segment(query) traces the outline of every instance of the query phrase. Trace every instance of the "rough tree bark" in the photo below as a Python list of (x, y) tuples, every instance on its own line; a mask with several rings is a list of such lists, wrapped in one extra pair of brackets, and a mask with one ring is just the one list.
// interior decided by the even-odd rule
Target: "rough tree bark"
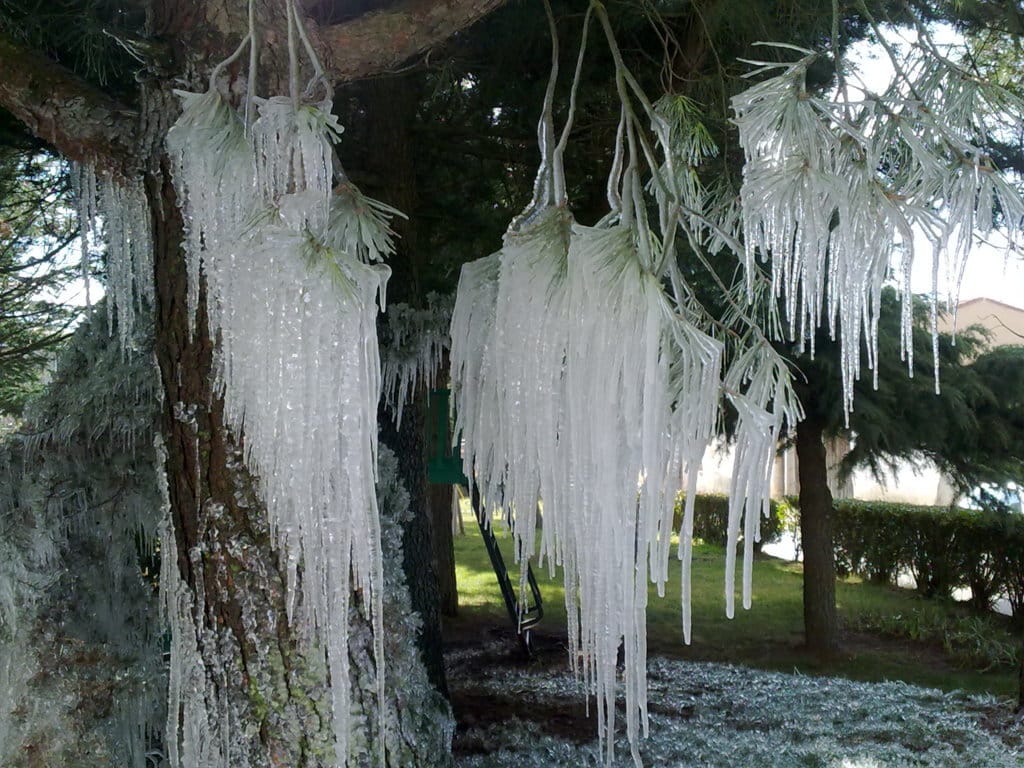
[[(166, 44), (168, 62), (141, 74), (139, 110), (127, 109), (63, 68), (0, 37), (0, 104), (21, 120), (29, 130), (71, 159), (91, 163), (122, 178), (144, 178), (153, 224), (157, 296), (156, 353), (165, 394), (163, 426), (171, 511), (179, 555), (177, 566), (185, 584), (202, 595), (197, 623), (213, 640), (201, 643), (207, 677), (246, 722), (234, 723), (245, 753), (233, 755), (239, 765), (310, 766), (330, 762), (324, 698), (314, 690), (324, 684), (323, 673), (299, 652), (300, 642), (284, 611), (284, 580), (262, 511), (223, 418), (223, 401), (212, 391), (212, 341), (201, 309), (197, 334), (187, 334), (186, 281), (182, 252), (183, 228), (163, 148), (163, 136), (179, 110), (172, 88), (204, 89), (211, 66), (232, 51), (246, 32), (246, 4), (219, 0), (157, 0), (149, 6), (149, 36)], [(446, 3), (414, 0), (365, 18), (315, 32), (331, 72), (338, 80), (360, 76), (395, 64), (434, 45), (501, 4), (501, 0), (450, 0)], [(287, 75), (282, 3), (257, 1), (257, 10), (264, 24), (260, 66), (266, 88)], [(365, 664), (363, 649), (353, 649), (356, 676)], [(331, 51), (331, 45), (346, 45), (345, 53)]]
[(834, 656), (839, 650), (839, 637), (835, 598), (835, 568), (831, 526), (832, 497), (828, 485), (827, 467), (822, 423), (809, 419), (798, 423), (796, 441), (800, 490), (799, 495), (801, 539), (804, 557), (803, 590), (803, 604), (806, 647), (810, 652), (823, 657)]

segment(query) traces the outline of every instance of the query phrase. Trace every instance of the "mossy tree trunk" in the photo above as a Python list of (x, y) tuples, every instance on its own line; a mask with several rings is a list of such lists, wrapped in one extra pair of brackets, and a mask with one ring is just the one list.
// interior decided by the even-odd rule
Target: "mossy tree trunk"
[[(148, 6), (147, 63), (142, 67), (137, 105), (128, 108), (72, 72), (0, 35), (0, 103), (34, 133), (70, 159), (88, 163), (119, 178), (144, 178), (153, 227), (156, 298), (155, 346), (164, 396), (163, 431), (171, 517), (178, 557), (174, 565), (192, 596), (194, 627), (208, 690), (230, 709), (231, 764), (241, 766), (317, 766), (333, 762), (323, 660), (303, 657), (303, 639), (285, 611), (285, 580), (278, 554), (272, 546), (264, 512), (242, 463), (238, 436), (232, 436), (224, 423), (223, 402), (213, 388), (213, 341), (201, 308), (194, 336), (188, 333), (183, 227), (163, 146), (165, 132), (179, 111), (173, 88), (205, 89), (211, 66), (226, 57), (247, 33), (247, 6), (230, 0), (156, 0)], [(502, 0), (456, 0), (442, 4), (400, 0), (379, 12), (312, 29), (312, 37), (336, 79), (361, 76), (389, 67), (433, 45), (501, 4)], [(285, 3), (257, 0), (255, 7), (261, 26), (259, 92), (279, 91), (287, 76)], [(404, 721), (391, 734), (386, 764), (446, 764), (444, 753), (428, 756)], [(372, 675), (356, 609), (350, 655), (356, 702), (373, 698), (359, 686)], [(433, 711), (393, 686), (394, 711)], [(352, 763), (371, 764), (375, 760), (368, 751)]]

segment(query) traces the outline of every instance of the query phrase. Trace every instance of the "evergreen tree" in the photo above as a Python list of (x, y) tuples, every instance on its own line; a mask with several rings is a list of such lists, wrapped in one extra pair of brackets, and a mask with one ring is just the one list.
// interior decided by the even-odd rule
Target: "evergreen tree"
[(835, 578), (830, 517), (832, 502), (824, 441), (842, 437), (851, 447), (838, 468), (838, 477), (845, 478), (857, 467), (866, 467), (880, 478), (883, 470), (907, 462), (929, 461), (950, 477), (960, 495), (981, 482), (1003, 482), (1020, 477), (1024, 452), (1024, 421), (1019, 394), (1024, 370), (1022, 348), (1003, 348), (981, 354), (986, 340), (979, 328), (961, 328), (955, 336), (941, 333), (938, 339), (938, 393), (936, 383), (927, 301), (915, 300), (912, 376), (908, 374), (906, 355), (901, 349), (898, 299), (891, 288), (882, 293), (883, 305), (878, 332), (877, 380), (870, 371), (856, 383), (854, 407), (847, 417), (842, 406), (839, 347), (825, 330), (818, 330), (814, 357), (805, 354), (793, 358), (800, 375), (797, 386), (804, 412), (795, 440), (799, 470), (801, 543), (804, 555), (804, 620), (807, 648), (821, 655), (835, 654), (840, 644), (834, 589)]
[[(253, 149), (247, 161), (257, 165), (275, 156), (271, 145), (284, 134), (271, 131), (259, 135), (268, 143), (255, 146), (245, 112), (256, 105), (247, 94), (292, 96), (259, 104), (270, 113), (276, 108), (302, 116), (310, 133), (321, 138), (336, 130), (332, 117), (312, 103), (324, 87), (396, 69), (410, 59), (435, 47), (503, 4), (500, 0), (453, 0), (441, 4), (410, 0), (348, 4), (321, 2), (251, 3), (249, 7), (227, 0), (155, 0), (146, 4), (64, 1), (51, 6), (58, 19), (45, 20), (37, 5), (10, 1), (0, 6), (4, 26), (0, 36), (0, 64), (5, 74), (0, 86), (0, 103), (31, 132), (69, 159), (88, 166), (84, 181), (100, 179), (98, 194), (83, 195), (90, 205), (98, 197), (132, 212), (127, 226), (106, 210), (109, 245), (130, 253), (128, 269), (112, 255), (108, 262), (109, 284), (121, 296), (117, 309), (119, 331), (128, 336), (132, 306), (148, 302), (149, 271), (153, 279), (151, 310), (155, 318), (154, 344), (163, 404), (159, 427), (165, 448), (170, 520), (162, 544), (163, 584), (169, 592), (168, 611), (172, 619), (172, 694), (166, 746), (173, 765), (233, 760), (242, 765), (314, 766), (333, 762), (401, 764), (415, 748), (416, 729), (365, 728), (351, 707), (332, 706), (321, 693), (325, 687), (338, 692), (351, 681), (352, 701), (362, 704), (373, 699), (373, 669), (366, 652), (368, 636), (374, 646), (376, 663), (384, 663), (383, 637), (367, 633), (367, 626), (380, 621), (370, 595), (387, 579), (362, 568), (356, 583), (360, 599), (349, 606), (350, 569), (346, 565), (334, 572), (342, 586), (337, 590), (310, 552), (274, 548), (281, 538), (298, 534), (304, 545), (326, 551), (330, 536), (301, 520), (290, 529), (279, 524), (283, 518), (268, 518), (272, 508), (288, 505), (287, 492), (268, 494), (265, 484), (284, 476), (283, 464), (306, 455), (305, 446), (293, 445), (299, 457), (261, 451), (294, 426), (291, 401), (265, 404), (275, 419), (261, 419), (254, 399), (246, 400), (233, 388), (237, 342), (246, 341), (259, 353), (262, 339), (232, 336), (231, 318), (251, 306), (224, 303), (225, 290), (241, 285), (217, 272), (217, 263), (203, 261), (205, 284), (197, 278), (200, 251), (225, 255), (241, 242), (253, 245), (250, 259), (267, 254), (274, 239), (262, 228), (280, 220), (292, 226), (285, 234), (293, 237), (298, 230), (307, 235), (309, 271), (296, 270), (297, 261), (275, 261), (276, 272), (262, 275), (257, 284), (267, 294), (301, 285), (307, 297), (322, 287), (311, 278), (313, 268), (324, 268), (342, 289), (351, 276), (334, 270), (315, 221), (318, 205), (301, 206), (297, 195), (313, 190), (307, 178), (319, 174), (316, 180), (329, 191), (332, 181), (340, 181), (336, 194), (356, 203), (348, 211), (361, 229), (356, 245), (375, 254), (387, 250), (386, 209), (353, 192), (347, 175), (336, 173), (317, 154), (323, 144), (315, 140), (302, 147), (302, 173), (272, 177), (279, 185), (262, 200), (266, 209), (247, 228), (218, 230), (209, 225), (221, 212), (222, 202), (251, 193), (253, 169), (240, 162), (235, 175), (213, 173)], [(790, 7), (783, 16), (772, 6), (750, 8), (750, 4), (732, 0), (718, 3), (618, 3), (613, 6), (622, 20), (624, 44), (614, 56), (604, 53), (602, 61), (615, 63), (618, 77), (599, 65), (588, 72), (583, 91), (588, 103), (578, 107), (582, 119), (574, 133), (589, 129), (606, 167), (594, 169), (585, 142), (566, 166), (575, 170), (580, 216), (598, 216), (606, 211), (601, 182), (615, 161), (604, 136), (614, 137), (624, 79), (621, 51), (633, 62), (653, 58), (662, 68), (641, 76), (645, 85), (660, 81), (675, 95), (686, 95), (691, 101), (678, 100), (675, 111), (691, 150), (680, 154), (689, 161), (685, 167), (708, 186), (719, 181), (722, 198), (727, 203), (737, 190), (735, 171), (740, 153), (730, 136), (727, 105), (747, 67), (733, 63), (737, 54), (750, 54), (750, 43), (765, 38), (810, 44), (827, 41), (831, 56), (807, 57), (788, 68), (784, 77), (765, 80), (775, 91), (761, 105), (812, 103), (808, 95), (843, 72), (834, 65), (845, 44), (876, 25), (866, 4), (850, 8), (813, 2)], [(367, 85), (366, 104), (360, 108), (358, 94), (353, 95), (355, 123), (366, 117), (359, 110), (392, 108), (403, 123), (415, 112), (414, 103), (429, 104), (433, 115), (466, 117), (475, 134), (512, 130), (496, 142), (474, 140), (463, 145), (480, 155), (497, 143), (503, 154), (479, 170), (498, 169), (492, 178), (435, 169), (435, 177), (447, 182), (438, 198), (447, 211), (467, 209), (475, 214), (466, 240), (487, 244), (486, 228), (520, 211), (528, 194), (532, 162), (506, 162), (510, 146), (521, 158), (532, 142), (536, 105), (530, 92), (542, 91), (547, 64), (521, 53), (539, 48), (540, 13), (514, 7), (490, 20), (506, 44), (501, 67), (488, 67), (493, 37), (460, 35), (464, 48), (477, 56), (473, 64), (449, 79), (445, 94), (422, 87), (388, 105), (379, 83)], [(773, 449), (783, 406), (791, 413), (794, 409), (785, 396), (787, 370), (770, 350), (760, 326), (741, 305), (739, 291), (706, 275), (734, 321), (742, 320), (747, 333), (740, 343), (755, 342), (763, 354), (751, 363), (741, 350), (735, 355), (741, 362), (722, 385), (733, 402), (744, 402), (755, 417), (771, 416), (769, 428), (760, 430), (760, 448)], [(453, 265), (476, 255), (450, 245), (461, 238), (467, 217), (448, 217), (441, 225), (406, 231), (413, 245), (398, 257), (403, 276), (399, 287), (416, 306), (435, 278), (454, 275)], [(170, 154), (165, 143), (169, 127), (180, 117), (180, 89), (195, 91), (186, 104), (211, 107), (210, 113), (224, 120), (204, 135), (207, 165), (184, 185), (180, 173), (197, 158), (187, 140)], [(391, 132), (376, 159), (383, 173), (396, 175), (380, 185), (423, 214), (428, 197), (410, 183), (419, 170), (409, 168), (409, 137), (391, 125), (383, 126)], [(331, 482), (314, 482), (287, 490), (338, 492), (341, 485), (363, 486), (370, 468), (356, 458), (339, 469), (352, 475), (330, 474)], [(671, 318), (679, 326), (693, 313), (720, 330), (720, 325), (732, 326), (704, 308), (696, 297), (681, 289), (674, 295), (680, 311)], [(257, 385), (286, 383), (311, 372), (312, 367), (288, 366), (292, 348), (257, 373), (287, 370), (287, 375), (255, 377)], [(334, 436), (318, 435), (317, 451), (347, 439), (366, 414), (353, 409), (338, 416), (349, 423)], [(369, 494), (337, 516), (365, 515), (366, 529), (344, 529), (366, 539), (377, 522)], [(254, 318), (266, 332), (269, 318), (295, 317), (300, 324), (317, 313), (296, 302)], [(739, 226), (723, 234), (704, 223), (692, 225), (711, 241), (728, 240), (738, 256), (745, 249), (734, 242)], [(720, 149), (719, 160), (698, 162), (692, 156), (706, 154), (703, 139), (696, 152), (692, 141), (706, 133), (715, 137)], [(446, 261), (428, 266), (418, 242), (450, 248)], [(343, 615), (337, 623), (308, 606), (326, 594)], [(634, 215), (646, 216), (640, 174), (632, 182)], [(736, 496), (745, 496), (748, 518), (759, 503), (753, 480)], [(769, 257), (791, 245), (784, 239), (762, 243), (759, 257)], [(821, 151), (850, 171), (857, 160), (853, 153)], [(364, 336), (350, 346), (377, 355), (370, 329), (363, 328)], [(817, 207), (791, 208), (780, 213), (786, 221), (798, 212), (813, 220)], [(648, 282), (651, 295), (664, 296), (665, 273)], [(634, 116), (629, 135), (631, 145), (648, 128)], [(874, 180), (876, 167), (860, 160), (858, 178)], [(348, 635), (346, 654), (337, 655), (335, 628)], [(255, 455), (269, 457), (254, 476), (245, 466)], [(433, 706), (419, 690), (415, 704), (404, 703), (404, 710)], [(231, 249), (216, 250), (217, 237), (226, 234), (235, 239)], [(925, 19), (945, 11), (941, 6), (918, 8)], [(845, 319), (844, 332), (860, 328), (860, 315)], [(676, 230), (674, 218), (658, 244), (670, 243)], [(708, 114), (698, 120), (682, 105), (695, 104)], [(131, 250), (145, 239), (143, 231), (151, 232), (152, 249)], [(765, 54), (772, 62), (791, 58), (777, 48)], [(365, 740), (371, 731), (383, 737), (376, 751)], [(191, 110), (178, 135), (196, 128)], [(86, 21), (72, 25), (55, 23), (69, 14)], [(437, 135), (452, 137), (452, 121), (447, 121)], [(913, 163), (888, 165), (892, 177)], [(943, 141), (911, 148), (927, 154)], [(768, 381), (759, 376), (763, 360), (769, 360)], [(470, 206), (460, 180), (471, 180)], [(365, 369), (353, 363), (343, 369), (354, 376)], [(818, 237), (830, 229), (828, 215), (820, 223)], [(346, 404), (355, 409), (371, 396), (361, 396)], [(625, 508), (634, 500), (636, 488), (627, 488)], [(248, 45), (253, 55), (249, 67), (241, 57)], [(361, 227), (371, 220), (369, 248)], [(635, 557), (633, 536), (621, 538)], [(671, 274), (674, 284), (684, 277), (682, 269)], [(631, 705), (628, 717), (634, 724), (638, 708)], [(260, 428), (275, 439), (259, 441)], [(884, 121), (882, 113), (860, 127)], [(315, 613), (310, 621), (295, 620), (298, 615)], [(334, 346), (313, 353), (339, 354)], [(761, 198), (746, 194), (748, 208)], [(241, 258), (240, 274), (252, 262)], [(388, 702), (403, 692), (388, 690)], [(629, 678), (634, 688), (642, 683), (636, 675)], [(390, 706), (378, 702), (377, 716)], [(613, 193), (622, 178), (612, 176)], [(771, 201), (770, 189), (764, 189), (763, 201)], [(757, 141), (742, 146), (748, 155)], [(444, 754), (435, 755), (440, 765), (448, 760)], [(380, 564), (379, 549), (369, 558)], [(758, 431), (746, 425), (748, 439)], [(376, 360), (362, 360), (371, 371)], [(774, 392), (774, 411), (766, 410)], [(782, 120), (766, 127), (769, 135)], [(423, 86), (414, 79), (401, 85)], [(204, 94), (210, 78), (216, 86)], [(579, 11), (583, 3), (564, 6)], [(643, 658), (634, 645), (633, 659)], [(244, 435), (240, 410), (245, 407)], [(750, 396), (757, 385), (760, 399)], [(595, 6), (603, 22), (603, 6)], [(296, 349), (306, 340), (294, 338)], [(416, 476), (416, 467), (402, 474)], [(762, 180), (779, 170), (770, 168)], [(334, 426), (319, 424), (326, 433)], [(448, 147), (448, 139), (433, 142)], [(331, 756), (332, 746), (343, 754)], [(308, 92), (301, 90), (310, 76)], [(309, 588), (297, 592), (298, 582)], [(203, 193), (217, 190), (204, 201)], [(909, 8), (905, 15), (919, 19)], [(634, 160), (642, 155), (634, 146)], [(414, 499), (421, 489), (411, 488)], [(906, 195), (894, 193), (890, 201)]]
[(77, 273), (78, 260), (69, 253), (77, 229), (67, 202), (67, 180), (58, 162), (34, 148), (15, 147), (0, 151), (0, 415), (17, 416), (29, 395), (38, 389), (45, 366), (52, 359), (54, 350), (66, 337), (70, 326), (78, 314), (76, 308), (63, 303), (61, 293)]

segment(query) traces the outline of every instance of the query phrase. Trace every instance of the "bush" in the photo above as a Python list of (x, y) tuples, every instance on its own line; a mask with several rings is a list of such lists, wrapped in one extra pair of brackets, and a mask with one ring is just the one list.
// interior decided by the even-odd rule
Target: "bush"
[(922, 606), (900, 614), (868, 613), (860, 615), (856, 621), (856, 628), (884, 635), (940, 645), (948, 657), (958, 666), (983, 672), (998, 668), (1011, 668), (1016, 665), (1019, 642), (1007, 627), (996, 621), (997, 617), (958, 615), (943, 607)]
[(867, 502), (843, 501), (834, 504), (833, 533), (837, 571), (842, 575), (856, 574), (872, 581), (886, 583), (894, 581), (905, 560), (906, 548), (904, 542), (905, 536), (900, 534), (901, 520), (895, 509), (890, 508), (904, 505), (887, 505), (881, 506)]
[(1017, 618), (1024, 616), (1024, 516), (996, 510), (968, 510), (871, 501), (839, 500), (833, 504), (833, 535), (837, 572), (841, 575), (854, 574), (876, 582), (893, 582), (900, 571), (908, 571), (914, 575), (918, 590), (924, 597), (946, 597), (958, 586), (972, 589), (974, 607), (987, 610), (996, 596), (1005, 592)]
[[(697, 494), (694, 503), (694, 520), (693, 533), (694, 537), (706, 543), (724, 547), (727, 543), (729, 496), (722, 494)], [(783, 530), (783, 518), (781, 504), (773, 500), (770, 504), (769, 516), (760, 518), (760, 541), (755, 543), (755, 551), (760, 552), (762, 545), (778, 541)], [(674, 529), (678, 531), (681, 525), (685, 499), (684, 494), (679, 494), (676, 500), (674, 519)], [(741, 526), (739, 541), (743, 539)]]

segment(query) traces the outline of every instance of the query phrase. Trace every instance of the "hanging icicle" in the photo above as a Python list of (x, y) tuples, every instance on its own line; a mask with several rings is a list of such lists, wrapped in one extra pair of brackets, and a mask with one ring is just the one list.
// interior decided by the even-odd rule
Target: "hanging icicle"
[(77, 198), (83, 271), (87, 300), (91, 300), (89, 254), (96, 250), (105, 250), (108, 325), (112, 329), (116, 325), (123, 350), (130, 350), (137, 314), (148, 310), (154, 299), (153, 276), (153, 258), (150, 213), (141, 178), (115, 180), (109, 172), (99, 171), (89, 165), (77, 165), (73, 170), (73, 187)]
[[(245, 461), (257, 479), (266, 504), (272, 538), (283, 557), (287, 585), (286, 608), (311, 647), (325, 654), (330, 681), (337, 766), (348, 764), (351, 704), (348, 651), (350, 599), (359, 592), (373, 622), (378, 696), (383, 694), (384, 661), (381, 622), (382, 565), (376, 495), (377, 409), (382, 384), (376, 325), (390, 269), (379, 262), (393, 251), (393, 234), (388, 223), (396, 210), (367, 198), (344, 179), (333, 189), (333, 145), (341, 133), (328, 100), (310, 106), (293, 87), (291, 95), (255, 100), (258, 116), (250, 128), (216, 91), (216, 70), (208, 94), (183, 94), (184, 112), (168, 136), (168, 149), (175, 162), (175, 179), (186, 219), (190, 306), (195, 307), (200, 275), (206, 280), (211, 335), (219, 339), (216, 380), (224, 395), (226, 422), (239, 437), (244, 433)], [(198, 629), (182, 619), (174, 626), (183, 659), (196, 652), (189, 639)], [(295, 8), (288, 2), (290, 28), (312, 54)], [(202, 616), (196, 607), (179, 597), (171, 615)], [(294, 83), (298, 41), (291, 36)], [(197, 764), (182, 754), (175, 766)]]

